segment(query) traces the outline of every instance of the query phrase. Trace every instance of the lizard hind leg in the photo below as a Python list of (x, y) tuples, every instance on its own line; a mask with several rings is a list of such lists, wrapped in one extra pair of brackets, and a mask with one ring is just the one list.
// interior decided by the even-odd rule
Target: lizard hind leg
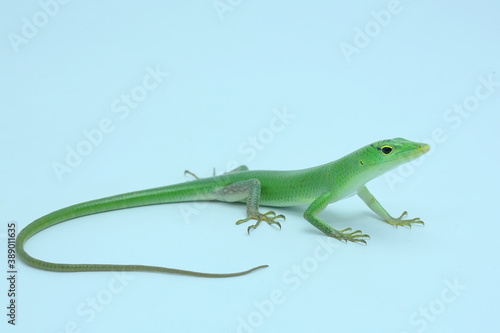
[[(199, 177), (194, 173), (188, 170), (185, 170), (184, 173), (185, 177), (187, 175), (193, 176), (192, 177), (196, 180), (202, 179)], [(214, 167), (213, 172), (213, 177), (217, 176), (216, 175), (216, 172)]]
[(246, 199), (247, 207), (247, 217), (236, 222), (237, 225), (241, 224), (250, 220), (257, 220), (255, 224), (248, 227), (247, 232), (250, 233), (250, 231), (257, 228), (263, 220), (270, 225), (277, 225), (281, 230), (281, 225), (278, 219), (286, 220), (284, 215), (277, 215), (273, 210), (266, 213), (259, 213), (259, 207), (261, 188), (261, 182), (257, 179), (248, 179), (225, 186), (217, 190), (214, 194), (215, 200), (230, 202), (244, 202)]
[[(225, 174), (229, 174), (248, 170), (248, 168), (246, 165), (242, 165), (234, 169), (224, 173)], [(184, 170), (184, 175), (189, 175), (195, 178), (196, 180), (201, 179), (201, 178), (196, 175), (196, 174), (188, 170)], [(213, 177), (217, 176), (216, 175), (216, 171), (214, 167), (213, 169)]]

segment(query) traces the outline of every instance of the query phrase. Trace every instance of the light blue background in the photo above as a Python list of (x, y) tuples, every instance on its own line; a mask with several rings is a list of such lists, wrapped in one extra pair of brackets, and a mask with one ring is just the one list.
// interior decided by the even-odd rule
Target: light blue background
[[(252, 169), (297, 169), (329, 162), (373, 141), (398, 136), (431, 143), (431, 152), (416, 163), (369, 183), (369, 188), (393, 216), (405, 211), (426, 221), (425, 227), (395, 229), (380, 221), (357, 197), (330, 206), (320, 216), (337, 228), (361, 229), (372, 237), (366, 246), (329, 241), (301, 217), (304, 208), (278, 209), (288, 217), (281, 231), (263, 225), (248, 237), (246, 227), (233, 224), (245, 214), (244, 206), (221, 204), (176, 204), (134, 209), (88, 217), (51, 228), (31, 239), (26, 247), (33, 256), (51, 261), (78, 263), (138, 263), (212, 272), (233, 272), (268, 263), (271, 267), (244, 277), (217, 280), (132, 272), (120, 280), (112, 273), (60, 274), (33, 269), (18, 262), (18, 326), (10, 327), (2, 311), (2, 332), (305, 332), (463, 332), (496, 330), (499, 310), (499, 287), (498, 146), (500, 118), (500, 37), (499, 5), (493, 1), (378, 1), (341, 4), (331, 1), (269, 3), (243, 0), (110, 2), (72, 1), (55, 6), (54, 0), (4, 2), (0, 11), (1, 85), (0, 139), (2, 154), (0, 174), (2, 223), (0, 238), (4, 248), (7, 222), (17, 221), (18, 231), (34, 219), (68, 205), (105, 196), (185, 181), (185, 168), (205, 177), (234, 164), (246, 164)], [(59, 180), (53, 168), (54, 162), (64, 163), (69, 149), (87, 149), (87, 155)], [(122, 101), (124, 94), (135, 94), (135, 108)], [(5, 280), (0, 290), (2, 309), (7, 302)], [(147, 74), (156, 70), (162, 73), (157, 85)], [(103, 121), (107, 131), (101, 138), (95, 131)], [(94, 135), (95, 145), (86, 143), (85, 131)], [(276, 117), (276, 112), (291, 115), (285, 120)]]

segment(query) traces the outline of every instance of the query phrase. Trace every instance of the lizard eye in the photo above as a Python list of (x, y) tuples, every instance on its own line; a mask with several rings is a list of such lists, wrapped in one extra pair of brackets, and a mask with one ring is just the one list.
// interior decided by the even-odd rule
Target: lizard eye
[(389, 146), (383, 146), (381, 149), (381, 150), (384, 155), (388, 155), (392, 153), (393, 152), (393, 148)]

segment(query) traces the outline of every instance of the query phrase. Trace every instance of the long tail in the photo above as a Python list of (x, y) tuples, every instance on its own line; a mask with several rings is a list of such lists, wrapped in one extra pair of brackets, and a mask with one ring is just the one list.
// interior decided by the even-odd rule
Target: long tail
[(201, 180), (187, 183), (168, 186), (155, 189), (127, 193), (82, 203), (67, 207), (48, 214), (34, 221), (24, 228), (19, 234), (16, 241), (16, 249), (18, 257), (27, 264), (38, 269), (59, 272), (107, 271), (130, 271), (153, 272), (211, 278), (223, 278), (241, 276), (269, 266), (263, 265), (241, 272), (231, 273), (206, 273), (155, 266), (137, 265), (95, 264), (71, 264), (47, 262), (32, 257), (25, 251), (24, 246), (27, 240), (37, 233), (56, 224), (80, 217), (110, 211), (134, 207), (174, 202), (192, 201), (196, 199), (191, 193), (200, 193), (200, 189), (209, 189), (210, 185)]

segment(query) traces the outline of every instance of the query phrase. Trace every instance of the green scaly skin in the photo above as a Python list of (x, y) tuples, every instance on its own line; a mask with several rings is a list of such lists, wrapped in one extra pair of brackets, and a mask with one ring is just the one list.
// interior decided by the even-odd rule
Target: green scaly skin
[(248, 232), (254, 229), (263, 221), (271, 225), (281, 226), (278, 220), (285, 220), (284, 216), (271, 211), (264, 213), (259, 213), (259, 205), (279, 207), (302, 205), (308, 205), (303, 217), (314, 226), (328, 236), (339, 240), (366, 244), (366, 240), (370, 237), (359, 230), (353, 231), (349, 228), (342, 230), (335, 229), (316, 216), (330, 204), (356, 194), (378, 215), (386, 222), (396, 227), (424, 223), (418, 218), (405, 220), (406, 211), (398, 219), (391, 216), (387, 212), (366, 188), (365, 183), (395, 168), (424, 154), (429, 150), (429, 146), (423, 143), (413, 142), (400, 138), (376, 142), (359, 149), (335, 161), (319, 166), (301, 170), (289, 171), (250, 171), (244, 165), (224, 175), (201, 179), (179, 184), (122, 194), (77, 204), (55, 211), (32, 222), (19, 233), (16, 243), (17, 254), (26, 264), (44, 270), (62, 272), (103, 271), (143, 271), (187, 275), (201, 277), (231, 277), (243, 275), (268, 266), (259, 266), (243, 272), (223, 274), (203, 273), (162, 267), (138, 265), (67, 264), (46, 262), (32, 257), (26, 253), (24, 246), (27, 240), (37, 233), (56, 224), (84, 216), (116, 210), (149, 205), (195, 201), (207, 201), (242, 202), (247, 204), (247, 217), (235, 223), (239, 224), (254, 219), (257, 223), (249, 227)]

